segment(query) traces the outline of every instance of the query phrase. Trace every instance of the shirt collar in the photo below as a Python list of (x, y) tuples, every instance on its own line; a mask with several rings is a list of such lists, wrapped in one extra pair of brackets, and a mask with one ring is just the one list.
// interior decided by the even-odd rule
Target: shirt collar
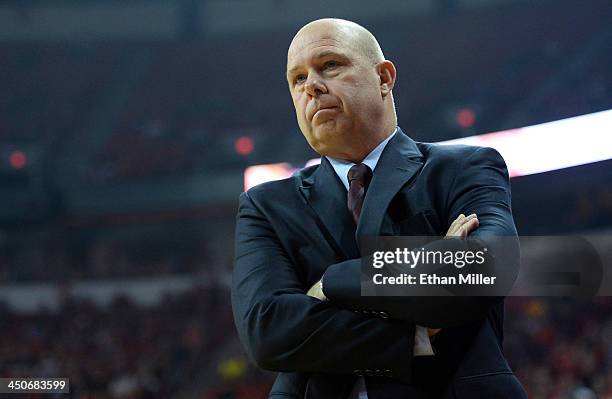
[[(348, 191), (349, 187), (348, 174), (350, 168), (356, 164), (349, 161), (334, 158), (326, 156), (338, 176)], [(393, 133), (391, 134), (369, 153), (362, 162), (365, 164), (374, 172), (381, 155), (388, 142), (397, 134), (397, 126)]]

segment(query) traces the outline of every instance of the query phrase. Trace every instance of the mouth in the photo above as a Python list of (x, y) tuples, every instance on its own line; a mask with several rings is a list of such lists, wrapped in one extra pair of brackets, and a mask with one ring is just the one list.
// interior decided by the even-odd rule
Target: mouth
[(331, 113), (337, 112), (338, 107), (334, 106), (330, 107), (326, 107), (318, 109), (313, 115), (312, 120), (313, 120), (318, 116), (322, 116)]

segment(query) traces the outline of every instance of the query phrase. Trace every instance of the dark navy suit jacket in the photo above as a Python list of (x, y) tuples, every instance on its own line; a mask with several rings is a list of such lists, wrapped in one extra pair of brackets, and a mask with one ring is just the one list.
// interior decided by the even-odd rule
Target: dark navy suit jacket
[[(382, 153), (366, 195), (359, 224), (356, 228), (346, 207), (346, 190), (325, 157), (319, 165), (307, 168), (290, 178), (258, 185), (241, 195), (237, 219), (235, 261), (232, 285), (232, 306), (239, 336), (250, 357), (260, 368), (280, 372), (270, 394), (270, 398), (347, 398), (358, 376), (365, 376), (369, 399), (434, 398), (526, 398), (525, 392), (511, 371), (502, 353), (503, 327), (503, 297), (417, 297), (364, 299), (360, 294), (360, 237), (394, 235), (444, 235), (452, 222), (459, 214), (477, 213), (481, 226), (469, 237), (517, 236), (512, 216), (508, 173), (502, 157), (493, 149), (467, 146), (444, 146), (415, 142), (398, 129)], [(444, 328), (433, 341), (436, 356), (431, 357), (413, 357), (414, 333), (416, 325)], [(321, 277), (328, 301), (321, 301), (304, 294)], [(449, 246), (458, 250), (470, 240), (437, 240), (430, 245)]]

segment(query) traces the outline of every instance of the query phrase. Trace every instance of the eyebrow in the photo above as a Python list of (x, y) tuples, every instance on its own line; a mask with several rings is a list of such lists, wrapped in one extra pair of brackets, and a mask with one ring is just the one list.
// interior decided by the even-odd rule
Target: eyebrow
[[(344, 59), (348, 58), (346, 56), (336, 51), (330, 50), (324, 50), (316, 54), (313, 58), (314, 59), (318, 59), (323, 58), (329, 56), (334, 56), (339, 57)], [(292, 75), (295, 71), (300, 69), (302, 67), (298, 65), (294, 67), (287, 71), (287, 75)]]

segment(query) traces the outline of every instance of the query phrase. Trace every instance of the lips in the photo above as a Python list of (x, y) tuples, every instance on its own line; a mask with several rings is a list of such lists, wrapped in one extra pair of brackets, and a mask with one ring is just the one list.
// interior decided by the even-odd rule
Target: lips
[(315, 110), (312, 116), (311, 120), (315, 118), (318, 114), (323, 114), (329, 111), (335, 110), (339, 107), (335, 106), (326, 106), (324, 107), (320, 107), (316, 109)]
[(326, 107), (324, 108), (319, 108), (315, 113), (315, 115), (320, 112), (323, 111), (332, 110), (338, 108), (336, 107)]

